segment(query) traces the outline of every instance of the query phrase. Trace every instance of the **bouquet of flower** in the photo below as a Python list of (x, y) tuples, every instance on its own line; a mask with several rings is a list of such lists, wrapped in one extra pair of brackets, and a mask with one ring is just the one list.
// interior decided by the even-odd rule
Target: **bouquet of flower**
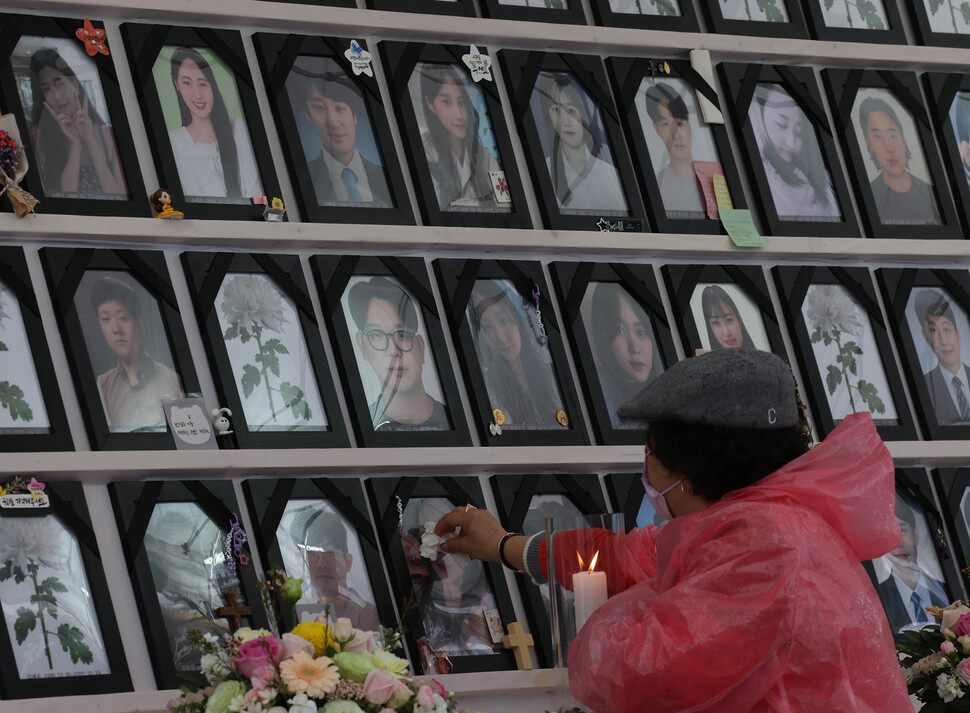
[(29, 167), (20, 140), (15, 118), (12, 114), (5, 114), (0, 117), (0, 195), (6, 193), (12, 204), (18, 217), (22, 218), (33, 210), (38, 202), (31, 194), (20, 188), (19, 183), (23, 178)]
[(939, 621), (939, 625), (930, 625), (919, 631), (903, 631), (904, 642), (896, 645), (910, 695), (915, 695), (924, 704), (920, 713), (939, 713), (954, 711), (970, 711), (970, 629), (970, 606), (963, 602), (958, 601), (944, 608), (926, 607), (927, 611)]
[(452, 713), (456, 711), (453, 695), (433, 678), (430, 684), (420, 684), (413, 680), (407, 661), (389, 652), (398, 639), (389, 631), (367, 632), (355, 629), (349, 619), (339, 618), (331, 627), (322, 616), (315, 621), (304, 621), (278, 639), (266, 630), (241, 629), (220, 639), (214, 635), (195, 632), (193, 642), (202, 648), (201, 670), (210, 685), (198, 691), (187, 691), (167, 705), (172, 713), (340, 713)]

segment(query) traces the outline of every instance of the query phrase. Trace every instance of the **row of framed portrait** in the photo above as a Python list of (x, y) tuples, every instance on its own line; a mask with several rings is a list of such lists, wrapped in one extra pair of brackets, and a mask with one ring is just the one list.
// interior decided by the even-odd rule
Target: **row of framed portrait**
[[(889, 318), (880, 307), (876, 284), (868, 268), (788, 265), (771, 268), (785, 319), (776, 312), (762, 265), (663, 265), (661, 288), (650, 263), (551, 262), (552, 290), (540, 262), (454, 258), (433, 261), (439, 296), (424, 258), (340, 255), (312, 256), (309, 261), (325, 323), (319, 324), (300, 258), (289, 255), (186, 252), (181, 260), (220, 404), (232, 411), (232, 445), (239, 448), (346, 447), (350, 442), (336, 393), (342, 388), (358, 446), (471, 446), (470, 421), (483, 445), (582, 445), (591, 442), (580, 401), (584, 399), (596, 443), (638, 444), (641, 424), (618, 419), (617, 409), (678, 359), (677, 336), (683, 353), (724, 348), (761, 349), (789, 359), (782, 336), (786, 321), (820, 439), (851, 412), (872, 411), (882, 438), (895, 441), (919, 438), (940, 439), (970, 439), (970, 353), (962, 354), (961, 336), (970, 334), (970, 273), (966, 270), (881, 268), (875, 271)], [(173, 449), (162, 401), (201, 391), (164, 253), (123, 249), (44, 248), (39, 252), (92, 449)], [(0, 247), (0, 450), (22, 452), (73, 449), (35, 293), (22, 248)], [(463, 412), (458, 373), (470, 398), (471, 414)], [(566, 360), (570, 350), (579, 376), (578, 390)], [(451, 363), (445, 331), (454, 344), (460, 363)], [(903, 369), (896, 366), (890, 333), (894, 336)]]
[[(773, 37), (812, 38), (821, 40), (890, 43), (906, 43), (899, 4), (907, 8), (919, 42), (927, 45), (970, 46), (970, 17), (959, 0), (914, 0), (910, 2), (887, 0), (721, 0), (716, 2), (698, 1), (707, 30), (711, 32)], [(693, 0), (589, 0), (593, 18), (599, 25), (657, 30), (696, 32), (701, 30)], [(580, 0), (480, 0), (483, 17), (516, 20), (575, 24), (587, 24), (587, 19)], [(380, 10), (454, 15), (472, 17), (476, 15), (473, 0), (364, 0), (365, 7)], [(348, 7), (358, 7), (355, 0), (314, 0), (314, 4)]]
[[(302, 579), (302, 598), (280, 614), (283, 631), (329, 607), (332, 617), (347, 617), (365, 631), (395, 625), (402, 602), (412, 596), (416, 605), (407, 615), (406, 650), (417, 672), (439, 673), (418, 640), (426, 637), (434, 651), (450, 658), (455, 673), (515, 669), (513, 657), (500, 643), (507, 624), (523, 620), (514, 607), (501, 566), (443, 555), (431, 560), (419, 551), (424, 525), (465, 504), (486, 507), (482, 480), (475, 476), (397, 477), (249, 479), (241, 483), (246, 503), (237, 502), (232, 480), (119, 482), (107, 485), (158, 687), (176, 688), (199, 673), (201, 650), (191, 642), (190, 632), (226, 634), (232, 616), (238, 625), (267, 626), (268, 619), (256, 587), (256, 562)], [(131, 690), (131, 682), (105, 579), (105, 570), (80, 482), (48, 482), (49, 510), (0, 510), (0, 653), (0, 699), (28, 698)], [(898, 469), (895, 513), (904, 537), (898, 549), (866, 564), (895, 635), (924, 625), (924, 605), (945, 606), (966, 591), (957, 564), (970, 549), (970, 467), (939, 469), (933, 475), (943, 508), (938, 507), (929, 475), (922, 469)], [(639, 472), (599, 475), (591, 474), (497, 475), (488, 478), (499, 519), (508, 530), (532, 534), (543, 530), (547, 522), (610, 511), (624, 514), (626, 527), (665, 524), (646, 498)], [(537, 587), (516, 574), (528, 627), (534, 635), (538, 666), (554, 666), (548, 585)], [(223, 544), (242, 507), (249, 511), (249, 541), (238, 553)], [(43, 618), (41, 600), (59, 628), (28, 625)], [(259, 553), (248, 566), (237, 560)], [(946, 530), (956, 550), (951, 556)]]
[[(717, 91), (685, 60), (614, 58), (514, 50), (499, 51), (516, 127), (507, 127), (496, 79), (481, 77), (481, 59), (467, 47), (391, 41), (380, 43), (393, 109), (385, 106), (364, 44), (346, 39), (256, 33), (253, 38), (293, 185), (306, 221), (342, 223), (409, 223), (414, 221), (403, 172), (409, 170), (424, 223), (444, 226), (529, 227), (524, 170), (517, 168), (512, 134), (520, 136), (544, 224), (554, 229), (721, 233), (714, 177), (722, 175), (734, 208), (746, 206), (726, 127), (701, 120), (700, 101), (718, 106)], [(803, 67), (721, 63), (721, 78), (747, 171), (761, 198), (756, 204), (765, 234), (858, 237), (860, 229), (836, 146), (838, 135), (867, 237), (961, 238), (970, 221), (970, 74), (925, 72), (921, 82), (913, 72), (867, 69), (824, 69), (821, 74), (835, 121), (829, 122), (815, 70)], [(122, 30), (158, 176), (173, 201), (189, 218), (260, 219), (265, 209), (251, 199), (281, 193), (241, 35), (227, 30), (123, 24)], [(113, 56), (87, 56), (73, 34), (74, 20), (4, 15), (6, 48), (0, 55), (0, 100), (16, 114), (30, 165), (25, 185), (53, 213), (148, 216), (150, 211), (125, 113)], [(397, 114), (407, 160), (399, 162), (387, 114)]]

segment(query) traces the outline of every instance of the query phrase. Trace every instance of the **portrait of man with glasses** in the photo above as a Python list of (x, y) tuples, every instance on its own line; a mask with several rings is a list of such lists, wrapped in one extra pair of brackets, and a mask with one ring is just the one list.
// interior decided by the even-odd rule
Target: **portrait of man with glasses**
[(441, 389), (431, 354), (427, 354), (420, 315), (411, 297), (395, 279), (386, 277), (354, 277), (344, 295), (343, 305), (349, 329), (356, 329), (355, 341), (358, 366), (375, 431), (443, 431), (452, 429), (448, 408), (441, 400)]

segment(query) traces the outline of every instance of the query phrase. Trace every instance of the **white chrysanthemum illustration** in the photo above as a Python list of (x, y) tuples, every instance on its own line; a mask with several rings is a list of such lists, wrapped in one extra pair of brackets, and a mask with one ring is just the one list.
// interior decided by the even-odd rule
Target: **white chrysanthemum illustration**
[(252, 332), (254, 327), (264, 328), (278, 333), (282, 333), (282, 325), (288, 321), (284, 314), (282, 297), (277, 289), (267, 280), (257, 275), (238, 275), (229, 279), (225, 286), (224, 297), (221, 308), (227, 321), (238, 326), (238, 330)]
[(826, 346), (835, 344), (838, 351), (833, 364), (826, 365), (826, 383), (830, 396), (845, 382), (851, 413), (857, 410), (855, 400), (857, 396), (873, 413), (885, 413), (885, 406), (875, 385), (861, 378), (856, 383), (852, 383), (852, 377), (858, 376), (858, 357), (863, 356), (863, 350), (859, 344), (866, 326), (862, 309), (842, 285), (810, 285), (806, 299), (806, 318), (810, 326), (812, 344), (821, 342)]
[(807, 316), (813, 330), (819, 328), (824, 332), (832, 333), (836, 331), (846, 332), (857, 337), (861, 336), (863, 325), (861, 314), (861, 310), (841, 285), (814, 285), (809, 291), (807, 300), (808, 306)]
[(8, 518), (0, 522), (0, 565), (12, 561), (15, 566), (26, 566), (29, 562), (42, 563), (46, 566), (51, 566), (66, 554), (62, 528), (58, 526), (53, 527), (46, 517)]
[[(238, 339), (243, 344), (254, 341), (257, 349), (253, 363), (244, 364), (239, 379), (244, 398), (250, 398), (258, 386), (263, 386), (274, 423), (281, 412), (289, 408), (295, 417), (308, 421), (313, 417), (301, 386), (281, 379), (280, 356), (290, 354), (285, 344), (276, 336), (265, 340), (265, 330), (283, 335), (283, 325), (288, 323), (284, 308), (284, 298), (277, 286), (267, 276), (243, 274), (229, 277), (224, 284), (221, 309), (226, 321), (230, 324), (223, 335), (226, 342)], [(282, 404), (277, 410), (277, 397)]]

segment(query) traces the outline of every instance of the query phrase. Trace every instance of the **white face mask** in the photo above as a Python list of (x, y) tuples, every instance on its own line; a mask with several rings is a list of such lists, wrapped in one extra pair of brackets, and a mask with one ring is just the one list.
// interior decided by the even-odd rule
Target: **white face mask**
[(645, 493), (657, 513), (665, 519), (670, 520), (674, 517), (671, 512), (664, 496), (679, 484), (683, 482), (683, 478), (677, 481), (672, 484), (662, 492), (657, 491), (649, 482), (647, 475), (647, 456), (651, 455), (653, 451), (646, 451), (645, 456), (642, 477)]

